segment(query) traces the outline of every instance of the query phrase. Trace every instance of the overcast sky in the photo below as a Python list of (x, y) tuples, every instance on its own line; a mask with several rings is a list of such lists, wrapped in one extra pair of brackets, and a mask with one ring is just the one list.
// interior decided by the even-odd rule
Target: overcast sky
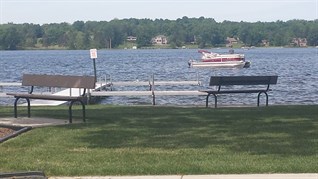
[(208, 18), (214, 18), (217, 22), (221, 22), (225, 20), (236, 21), (257, 22), (255, 21), (270, 22), (279, 20), (286, 21), (296, 19), (313, 20), (318, 18), (318, 0), (0, 0), (0, 24), (11, 23), (31, 23), (38, 24), (67, 22), (72, 23), (77, 20), (86, 21), (109, 21), (115, 19), (135, 18), (166, 19), (174, 20), (186, 16), (190, 18), (194, 17), (198, 18), (202, 16)]

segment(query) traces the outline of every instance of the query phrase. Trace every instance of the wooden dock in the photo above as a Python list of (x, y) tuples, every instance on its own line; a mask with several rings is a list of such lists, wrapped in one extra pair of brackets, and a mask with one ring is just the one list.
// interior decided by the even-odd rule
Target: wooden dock
[[(62, 101), (46, 100), (32, 100), (31, 102), (32, 106), (56, 106), (61, 105), (66, 103), (66, 101)], [(62, 90), (52, 94), (52, 95), (65, 96), (80, 96), (82, 94), (83, 88), (82, 90), (76, 89), (66, 89)], [(25, 105), (27, 104), (22, 104)]]
[(0, 97), (8, 97), (4, 91), (3, 93), (3, 89), (4, 87), (15, 86), (21, 86), (22, 84), (23, 83), (15, 82), (0, 82)]
[(200, 86), (202, 82), (198, 81), (120, 81), (118, 82), (97, 82), (96, 85), (96, 90), (103, 90), (103, 88), (112, 90), (114, 87), (118, 87), (135, 86), (149, 86), (150, 88), (150, 89), (154, 86), (183, 86), (181, 85), (187, 86), (185, 85)]
[(165, 91), (159, 90), (157, 91), (94, 91), (90, 93), (92, 97), (93, 96), (103, 96), (107, 97), (114, 96), (150, 96), (154, 95), (163, 96), (193, 96), (206, 95), (206, 93), (198, 91), (199, 90), (192, 90), (186, 91), (188, 90), (172, 91)]
[(15, 82), (0, 82), (0, 87), (11, 86), (21, 86), (22, 84), (23, 83)]
[[(32, 100), (32, 106), (56, 106), (61, 105), (67, 102), (63, 101), (45, 100)], [(79, 96), (81, 93), (83, 89), (82, 90), (76, 89), (66, 89), (56, 92), (52, 92), (52, 95), (69, 96)], [(23, 83), (7, 82), (9, 83), (1, 82), (0, 83), (0, 88), (11, 86), (21, 86), (22, 84)], [(2, 91), (0, 94), (0, 97), (10, 97), (12, 96), (8, 96), (5, 94), (7, 93)], [(45, 93), (51, 93), (49, 92), (42, 92)], [(24, 105), (26, 104), (21, 104)]]
[(155, 105), (156, 103), (156, 96), (206, 96), (206, 94), (205, 92), (201, 92), (197, 90), (189, 91), (181, 90), (183, 91), (164, 91), (160, 90), (156, 91), (152, 90), (153, 91), (95, 91), (91, 92), (91, 96), (101, 96), (105, 97), (118, 96), (150, 96), (152, 99), (152, 105)]
[[(121, 81), (117, 82), (97, 82), (95, 90), (89, 91), (89, 96), (94, 97), (100, 97), (123, 96), (151, 96), (153, 100), (153, 105), (155, 105), (155, 100), (156, 96), (195, 96), (206, 95), (206, 94), (197, 90), (179, 90), (181, 91), (175, 90), (168, 91), (162, 90), (155, 90), (155, 86), (179, 86), (186, 85), (184, 86), (194, 85), (198, 86), (201, 84), (200, 81)], [(32, 106), (54, 106), (61, 105), (65, 103), (64, 101), (42, 100), (32, 100), (31, 102)], [(150, 87), (148, 91), (144, 90), (145, 91), (113, 91), (112, 88), (115, 87), (123, 87), (125, 86), (148, 86)], [(81, 94), (81, 91), (78, 89), (65, 89), (52, 94), (54, 95), (69, 96), (77, 96)], [(21, 86), (21, 83), (0, 83), (0, 88), (8, 86)], [(5, 92), (0, 93), (0, 97), (7, 97)], [(112, 90), (103, 90), (108, 88)]]
[[(107, 83), (109, 85), (110, 84), (114, 86), (143, 86), (152, 85), (152, 82), (148, 81), (123, 81), (119, 82), (113, 82)], [(200, 85), (200, 82), (198, 81), (154, 81), (154, 84), (157, 85)], [(105, 83), (100, 83), (104, 85), (107, 84)]]

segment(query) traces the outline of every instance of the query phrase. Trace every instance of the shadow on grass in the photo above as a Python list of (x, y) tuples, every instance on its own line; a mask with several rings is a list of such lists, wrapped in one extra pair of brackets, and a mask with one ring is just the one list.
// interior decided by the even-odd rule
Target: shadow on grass
[(172, 149), (183, 149), (200, 148), (209, 150), (220, 149), (233, 152), (245, 152), (253, 155), (272, 154), (277, 154), (286, 156), (297, 155), (309, 156), (317, 154), (318, 140), (318, 121), (317, 114), (318, 106), (274, 106), (276, 107), (258, 108), (225, 108), (221, 109), (189, 108), (157, 107), (105, 107), (88, 109), (87, 115), (90, 119), (88, 123), (83, 125), (79, 125), (67, 126), (67, 128), (73, 128), (85, 130), (84, 136), (76, 136), (75, 142), (86, 143), (91, 148), (149, 148)]

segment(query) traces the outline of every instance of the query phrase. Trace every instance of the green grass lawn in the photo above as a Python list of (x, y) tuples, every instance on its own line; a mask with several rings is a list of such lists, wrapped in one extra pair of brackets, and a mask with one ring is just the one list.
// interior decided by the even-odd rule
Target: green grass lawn
[[(285, 106), (229, 108), (221, 108), (217, 109), (196, 107), (127, 106), (90, 105), (86, 107), (88, 120), (86, 124), (74, 124), (62, 126), (37, 128), (0, 144), (0, 172), (39, 170), (44, 171), (47, 176), (124, 175), (156, 175), (179, 174), (223, 174), (256, 173), (318, 173), (318, 105), (290, 106)], [(67, 106), (57, 107), (33, 107), (31, 112), (33, 116), (41, 116), (59, 118), (64, 121), (68, 119)], [(13, 116), (13, 111), (12, 107), (0, 107), (0, 117)], [(80, 120), (82, 109), (75, 107), (74, 115)], [(25, 115), (22, 107), (18, 115)]]

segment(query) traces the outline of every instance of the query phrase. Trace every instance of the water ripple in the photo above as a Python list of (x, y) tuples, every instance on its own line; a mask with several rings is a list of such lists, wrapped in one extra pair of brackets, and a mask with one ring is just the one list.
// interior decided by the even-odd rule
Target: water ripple
[[(196, 90), (208, 87), (209, 77), (215, 75), (277, 75), (279, 76), (277, 85), (272, 86), (273, 92), (270, 93), (270, 104), (318, 104), (318, 48), (257, 48), (249, 50), (236, 49), (236, 53), (244, 53), (247, 60), (251, 61), (251, 67), (247, 69), (200, 69), (188, 68), (187, 62), (191, 58), (200, 58), (196, 49), (182, 49), (176, 50), (168, 49), (138, 50), (99, 50), (96, 61), (98, 77), (104, 77), (105, 74), (110, 74), (114, 81), (148, 81), (151, 75), (154, 74), (156, 80), (170, 80), (174, 81), (189, 80), (195, 80), (198, 78), (202, 82), (202, 86), (177, 86), (155, 87), (159, 90)], [(1, 82), (19, 82), (23, 73), (48, 74), (79, 75), (94, 75), (92, 61), (89, 57), (89, 51), (85, 50), (67, 51), (54, 50), (54, 51), (43, 50), (37, 51), (0, 51), (0, 64), (2, 68), (0, 72)], [(161, 104), (204, 105), (204, 97), (190, 96), (179, 96), (173, 97), (157, 97), (157, 104)], [(121, 104), (151, 104), (151, 98), (147, 97), (111, 97), (103, 100), (102, 103)], [(238, 95), (232, 96), (225, 95), (219, 100), (221, 104), (254, 104), (256, 97), (249, 93), (246, 97)], [(145, 87), (118, 87), (117, 90), (145, 90)], [(5, 105), (12, 105), (12, 99), (4, 98), (0, 98), (0, 104)], [(226, 53), (229, 49), (211, 49), (215, 52), (222, 53)], [(9, 91), (19, 90), (19, 88), (10, 87), (2, 90)]]

